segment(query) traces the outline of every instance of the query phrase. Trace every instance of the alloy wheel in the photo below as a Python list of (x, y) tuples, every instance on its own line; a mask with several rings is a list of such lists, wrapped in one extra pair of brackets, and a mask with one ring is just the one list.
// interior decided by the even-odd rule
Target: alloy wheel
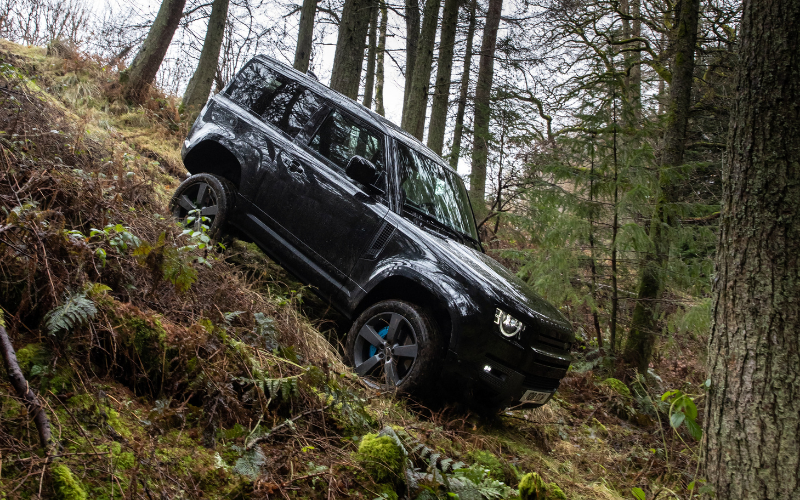
[(362, 377), (375, 383), (392, 386), (398, 386), (413, 369), (417, 358), (418, 352), (417, 334), (409, 321), (401, 314), (394, 312), (382, 312), (369, 319), (359, 331), (354, 344), (353, 360), (356, 372)]
[(201, 231), (203, 223), (207, 227), (211, 227), (216, 216), (219, 210), (217, 196), (213, 189), (205, 182), (199, 182), (188, 187), (183, 194), (178, 197), (173, 208), (173, 216), (184, 223), (187, 228), (191, 228), (195, 231)]

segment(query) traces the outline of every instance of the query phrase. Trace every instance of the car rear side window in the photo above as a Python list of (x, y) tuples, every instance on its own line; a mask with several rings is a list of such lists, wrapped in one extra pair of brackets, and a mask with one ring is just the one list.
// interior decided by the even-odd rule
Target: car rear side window
[(337, 110), (333, 110), (326, 118), (310, 141), (309, 147), (332, 162), (343, 170), (351, 158), (356, 155), (363, 157), (375, 164), (379, 172), (383, 173), (385, 166), (383, 151), (383, 142), (380, 135), (359, 124), (345, 116)]
[(298, 83), (271, 71), (262, 64), (256, 61), (244, 68), (239, 74), (228, 92), (230, 97), (239, 104), (248, 108), (290, 136), (295, 136), (309, 120), (313, 113), (321, 107), (322, 100)]

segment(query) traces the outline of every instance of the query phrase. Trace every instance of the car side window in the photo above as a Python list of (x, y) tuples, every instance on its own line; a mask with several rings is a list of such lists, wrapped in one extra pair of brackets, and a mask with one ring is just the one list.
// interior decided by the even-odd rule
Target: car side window
[(240, 71), (227, 91), (230, 98), (237, 103), (242, 106), (250, 109), (260, 116), (266, 108), (267, 100), (273, 93), (275, 89), (281, 85), (277, 78), (276, 74), (268, 69), (264, 64), (254, 61)]
[(256, 61), (252, 63), (240, 72), (229, 91), (230, 98), (246, 107), (290, 136), (294, 137), (322, 105), (322, 100), (298, 83), (278, 74), (273, 73), (262, 64)]
[(343, 171), (351, 158), (356, 155), (362, 156), (373, 163), (382, 175), (385, 167), (382, 136), (374, 132), (350, 119), (334, 109), (325, 119), (312, 138), (309, 144), (310, 148), (336, 165)]
[(296, 82), (287, 81), (274, 90), (272, 98), (262, 114), (263, 118), (293, 137), (302, 129), (309, 120), (314, 112), (321, 108), (321, 99)]

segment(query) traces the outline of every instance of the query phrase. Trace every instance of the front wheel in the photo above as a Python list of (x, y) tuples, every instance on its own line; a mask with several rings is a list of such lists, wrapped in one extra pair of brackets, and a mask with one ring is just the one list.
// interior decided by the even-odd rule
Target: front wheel
[(170, 201), (169, 208), (173, 216), (186, 227), (193, 230), (203, 232), (210, 238), (218, 241), (223, 237), (226, 224), (233, 207), (235, 189), (227, 180), (208, 173), (200, 173), (189, 177), (180, 184)]
[(435, 322), (425, 310), (413, 304), (397, 300), (387, 300), (375, 304), (364, 311), (353, 324), (348, 334), (346, 344), (347, 356), (356, 373), (363, 378), (368, 385), (381, 390), (396, 389), (405, 393), (421, 394), (430, 390), (436, 385), (442, 350), (442, 339)]

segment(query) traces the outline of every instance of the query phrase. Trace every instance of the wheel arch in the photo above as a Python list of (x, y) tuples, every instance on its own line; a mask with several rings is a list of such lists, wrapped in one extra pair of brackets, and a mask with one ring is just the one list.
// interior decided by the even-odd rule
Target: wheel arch
[(392, 275), (377, 281), (359, 303), (353, 313), (353, 317), (357, 318), (367, 308), (380, 301), (392, 299), (401, 300), (426, 308), (431, 314), (444, 338), (443, 346), (449, 346), (453, 335), (453, 318), (447, 301), (439, 290), (420, 279), (415, 279), (409, 276), (401, 275)]
[(212, 139), (205, 139), (197, 144), (188, 151), (184, 158), (184, 165), (191, 174), (203, 173), (207, 173), (219, 176), (224, 178), (231, 182), (238, 189), (240, 188), (242, 173), (242, 162), (240, 158), (227, 147), (216, 140)]

